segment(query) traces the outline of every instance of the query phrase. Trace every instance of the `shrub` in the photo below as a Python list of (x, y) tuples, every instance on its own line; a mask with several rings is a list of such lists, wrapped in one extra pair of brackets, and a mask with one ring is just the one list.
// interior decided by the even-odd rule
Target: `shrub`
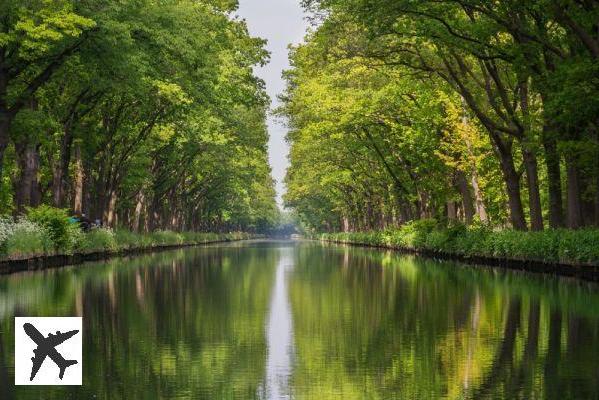
[[(39, 222), (35, 222), (23, 217), (17, 220), (9, 217), (0, 217), (0, 257), (20, 258), (45, 255), (55, 252), (64, 253), (69, 253), (74, 250), (83, 252), (104, 251), (115, 251), (120, 249), (141, 248), (164, 245), (197, 244), (222, 240), (237, 240), (248, 239), (258, 236), (241, 232), (221, 233), (188, 232), (178, 233), (171, 231), (158, 231), (147, 234), (141, 234), (121, 229), (116, 231), (105, 228), (95, 228), (86, 233), (81, 230), (78, 224), (69, 223), (64, 210), (44, 206), (29, 210), (31, 217)], [(381, 234), (376, 234), (374, 238), (380, 239)]]
[(434, 220), (413, 221), (398, 228), (377, 232), (330, 233), (319, 235), (319, 239), (348, 243), (363, 244), (450, 252), (467, 256), (477, 256), (498, 257), (510, 259), (532, 260), (550, 262), (599, 264), (599, 229), (567, 230), (547, 230), (536, 232), (526, 232), (507, 229), (503, 230), (493, 230), (488, 226), (479, 224), (474, 226), (455, 225), (447, 228), (439, 228)]
[(450, 244), (450, 238), (448, 230), (438, 230), (430, 233), (426, 238), (424, 247), (430, 250), (451, 251), (449, 244)]
[(184, 239), (182, 235), (168, 230), (158, 230), (150, 234), (152, 241), (153, 245), (176, 245), (184, 243)]
[(558, 255), (559, 261), (576, 261), (586, 263), (599, 264), (599, 230), (595, 229), (584, 229), (575, 231), (565, 230), (560, 231), (561, 239), (559, 243)]
[(78, 224), (69, 223), (67, 230), (67, 234), (68, 240), (66, 248), (60, 250), (66, 253), (70, 253), (79, 248), (81, 243), (85, 238), (86, 234), (83, 232)]
[(117, 244), (120, 249), (139, 248), (146, 248), (151, 247), (153, 243), (152, 239), (149, 235), (145, 234), (136, 233), (123, 229), (119, 229), (114, 232), (115, 238)]
[(0, 219), (0, 251), (4, 257), (13, 258), (22, 258), (30, 256), (46, 254), (52, 250), (53, 243), (48, 232), (44, 227), (39, 225), (24, 218), (15, 221), (8, 219)]
[(114, 251), (118, 249), (116, 238), (114, 232), (108, 228), (94, 228), (84, 234), (82, 239), (79, 244), (78, 250), (86, 252), (95, 251), (101, 251), (105, 250), (110, 251)]
[(15, 221), (11, 218), (9, 217), (0, 217), (0, 246), (5, 243), (8, 238), (13, 234), (16, 225)]
[(47, 230), (54, 245), (55, 250), (68, 250), (69, 245), (72, 241), (69, 237), (69, 233), (73, 232), (69, 228), (70, 223), (68, 219), (68, 215), (66, 210), (52, 207), (46, 205), (42, 205), (35, 208), (29, 208), (27, 212), (27, 219), (42, 226)]

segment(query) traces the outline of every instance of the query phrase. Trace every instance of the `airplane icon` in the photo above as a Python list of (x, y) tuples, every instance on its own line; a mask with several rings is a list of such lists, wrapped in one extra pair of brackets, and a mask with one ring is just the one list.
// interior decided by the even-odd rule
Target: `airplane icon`
[(50, 333), (46, 338), (30, 323), (25, 323), (23, 327), (26, 333), (37, 345), (37, 348), (33, 350), (35, 356), (31, 358), (33, 364), (31, 374), (30, 381), (32, 381), (41, 367), (47, 356), (60, 368), (59, 378), (62, 380), (67, 367), (79, 363), (75, 360), (67, 360), (54, 348), (72, 337), (80, 331), (74, 330), (68, 332), (62, 333), (58, 330), (55, 335)]

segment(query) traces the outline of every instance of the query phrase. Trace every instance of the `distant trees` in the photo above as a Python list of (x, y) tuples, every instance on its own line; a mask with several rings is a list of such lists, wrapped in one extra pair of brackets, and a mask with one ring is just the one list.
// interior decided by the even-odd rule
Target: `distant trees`
[(290, 118), (291, 168), (287, 176), (288, 193), (286, 200), (314, 229), (376, 229), (414, 219), (433, 217), (470, 223), (477, 220), (522, 229), (540, 230), (548, 226), (576, 228), (599, 223), (599, 68), (596, 37), (599, 3), (570, 1), (503, 1), (317, 0), (304, 3), (321, 17), (321, 25), (293, 55), (293, 69), (287, 73), (289, 84), (281, 112)]
[(137, 230), (150, 230), (160, 228), (195, 230), (254, 229), (271, 225), (278, 217), (266, 154), (267, 134), (264, 120), (268, 102), (262, 83), (252, 73), (252, 66), (265, 62), (267, 57), (262, 40), (250, 37), (243, 22), (229, 17), (236, 6), (233, 2), (204, 0), (131, 1), (7, 0), (0, 10), (0, 213), (21, 213), (26, 207), (46, 203), (84, 213), (111, 226), (121, 225)]

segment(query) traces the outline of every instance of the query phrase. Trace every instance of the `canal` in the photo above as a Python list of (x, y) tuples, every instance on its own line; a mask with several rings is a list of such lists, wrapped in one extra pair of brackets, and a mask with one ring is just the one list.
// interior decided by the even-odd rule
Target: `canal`
[[(599, 288), (594, 284), (575, 280), (438, 261), (385, 251), (307, 242), (254, 241), (190, 248), (59, 269), (0, 276), (0, 399), (455, 399), (599, 399)], [(14, 316), (83, 316), (83, 387), (14, 387)]]

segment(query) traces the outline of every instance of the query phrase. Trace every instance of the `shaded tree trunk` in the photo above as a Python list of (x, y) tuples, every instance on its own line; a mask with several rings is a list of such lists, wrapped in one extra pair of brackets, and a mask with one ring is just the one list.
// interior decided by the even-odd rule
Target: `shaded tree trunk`
[[(595, 155), (595, 161), (594, 170), (595, 174), (594, 187), (594, 219), (593, 224), (599, 227), (599, 151)], [(595, 143), (599, 149), (599, 120), (597, 120), (594, 125), (595, 137)]]
[(456, 221), (457, 219), (457, 214), (456, 203), (453, 201), (448, 201), (446, 205), (447, 215), (448, 220), (451, 221)]
[(576, 160), (570, 154), (566, 159), (567, 187), (567, 228), (576, 229), (582, 227), (582, 209), (578, 166), (576, 164)]
[[(12, 118), (7, 111), (0, 109), (0, 178), (2, 178), (4, 170), (4, 156), (9, 144), (9, 135), (10, 127), (12, 122)], [(5, 100), (0, 100), (2, 102)]]
[(564, 219), (562, 195), (562, 189), (560, 163), (560, 159), (557, 150), (557, 145), (555, 139), (551, 137), (548, 127), (544, 125), (542, 139), (545, 152), (545, 163), (547, 171), (547, 180), (549, 203), (549, 224), (551, 228), (558, 228), (564, 226)]
[(520, 140), (524, 166), (526, 173), (528, 193), (529, 211), (531, 230), (536, 231), (543, 230), (543, 222), (542, 209), (540, 197), (538, 170), (538, 164), (536, 155), (529, 145), (528, 141), (530, 137), (531, 125), (530, 127), (529, 100), (529, 76), (521, 76), (519, 80), (520, 96), (520, 107), (524, 118), (523, 119), (522, 136), (518, 139)]
[(106, 205), (105, 205), (103, 218), (106, 222), (107, 225), (111, 227), (115, 227), (117, 223), (116, 205), (117, 201), (117, 197), (116, 190), (112, 188), (108, 190), (106, 198)]
[(19, 174), (15, 183), (15, 191), (16, 209), (17, 213), (23, 213), (26, 207), (30, 206), (35, 207), (41, 203), (41, 195), (39, 183), (39, 171), (40, 165), (39, 148), (39, 144), (20, 142), (15, 144), (17, 156), (17, 163), (19, 167)]
[(541, 205), (539, 185), (538, 166), (536, 155), (528, 149), (524, 148), (522, 150), (524, 164), (526, 172), (528, 188), (529, 207), (531, 226), (531, 230), (536, 231), (544, 230), (543, 229), (542, 206)]
[(3, 175), (3, 163), (6, 150), (10, 142), (10, 130), (12, 122), (14, 118), (14, 113), (11, 113), (8, 107), (7, 101), (8, 77), (8, 71), (5, 65), (4, 66), (6, 48), (0, 48), (0, 180)]
[(60, 153), (58, 162), (54, 169), (52, 186), (53, 202), (56, 207), (64, 207), (68, 184), (67, 180), (69, 167), (71, 159), (71, 151), (73, 139), (71, 123), (67, 122), (64, 126), (63, 131), (63, 136), (60, 143)]
[(527, 228), (524, 215), (523, 207), (521, 199), (520, 178), (518, 173), (515, 168), (513, 156), (511, 150), (511, 142), (496, 142), (496, 147), (500, 160), (500, 165), (503, 175), (507, 193), (511, 224), (514, 229), (519, 230), (526, 230)]
[(599, 157), (597, 157), (595, 170), (596, 168), (595, 187), (595, 219), (594, 224), (599, 227)]

